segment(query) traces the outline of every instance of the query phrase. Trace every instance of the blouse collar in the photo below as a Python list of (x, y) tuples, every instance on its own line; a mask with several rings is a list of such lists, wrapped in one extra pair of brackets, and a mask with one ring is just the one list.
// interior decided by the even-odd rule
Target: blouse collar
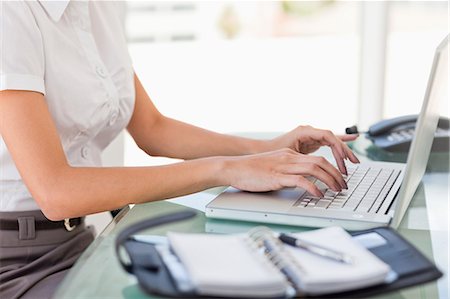
[(56, 0), (58, 1), (52, 0), (39, 0), (40, 3), (46, 11), (48, 15), (52, 18), (52, 20), (56, 22), (59, 21), (63, 14), (69, 3), (69, 0)]

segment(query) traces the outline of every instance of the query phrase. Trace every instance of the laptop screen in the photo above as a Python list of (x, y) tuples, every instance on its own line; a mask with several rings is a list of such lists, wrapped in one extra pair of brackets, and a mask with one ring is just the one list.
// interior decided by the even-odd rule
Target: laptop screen
[(439, 104), (448, 101), (448, 81), (448, 58), (449, 36), (447, 36), (438, 47), (435, 54), (420, 115), (418, 119), (415, 131), (415, 135), (408, 156), (407, 164), (402, 185), (397, 198), (394, 217), (391, 224), (394, 227), (398, 227), (421, 180), (425, 172), (430, 152), (440, 113)]

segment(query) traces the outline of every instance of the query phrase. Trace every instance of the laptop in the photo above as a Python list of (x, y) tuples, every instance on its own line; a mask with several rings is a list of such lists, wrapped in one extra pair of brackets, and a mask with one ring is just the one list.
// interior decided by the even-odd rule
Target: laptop
[(436, 50), (421, 111), (417, 123), (414, 137), (408, 155), (407, 163), (375, 162), (366, 162), (348, 165), (348, 175), (346, 179), (349, 188), (338, 193), (328, 189), (326, 185), (318, 180), (309, 177), (324, 193), (324, 197), (318, 198), (313, 196), (301, 188), (286, 188), (278, 191), (268, 192), (245, 192), (229, 187), (206, 206), (206, 216), (210, 218), (228, 219), (302, 226), (321, 227), (333, 225), (338, 225), (350, 230), (365, 229), (380, 226), (387, 226), (398, 227), (423, 176), (424, 175), (439, 117), (439, 98), (448, 97), (448, 53), (449, 35), (440, 44)]

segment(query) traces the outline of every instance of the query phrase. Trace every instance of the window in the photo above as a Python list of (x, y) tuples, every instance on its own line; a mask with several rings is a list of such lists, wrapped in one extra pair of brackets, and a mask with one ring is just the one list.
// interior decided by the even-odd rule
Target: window
[[(392, 117), (407, 114), (415, 114), (419, 113), (425, 92), (426, 86), (430, 72), (435, 49), (448, 33), (448, 1), (392, 1), (389, 6), (389, 10), (386, 76), (386, 83), (384, 109), (384, 117)], [(443, 115), (449, 116), (448, 104), (442, 110)]]
[[(166, 115), (203, 127), (222, 132), (269, 131), (287, 131), (301, 124), (308, 124), (318, 127), (329, 128), (338, 133), (358, 121), (358, 111), (360, 79), (362, 8), (365, 2), (324, 0), (319, 1), (138, 1), (129, 3), (126, 23), (130, 50), (136, 71), (158, 109)], [(388, 24), (384, 105), (382, 112), (384, 118), (419, 112), (435, 46), (448, 32), (448, 2), (388, 1)], [(151, 160), (139, 151), (128, 135), (125, 145), (125, 165), (149, 165)]]

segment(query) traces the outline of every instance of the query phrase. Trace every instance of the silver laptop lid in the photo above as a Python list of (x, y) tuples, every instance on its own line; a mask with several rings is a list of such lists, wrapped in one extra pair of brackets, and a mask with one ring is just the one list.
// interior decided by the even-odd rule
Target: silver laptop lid
[(435, 132), (440, 114), (439, 107), (439, 102), (444, 100), (448, 101), (448, 54), (449, 36), (447, 36), (440, 44), (436, 50), (421, 111), (416, 125), (415, 134), (408, 156), (403, 182), (395, 203), (395, 211), (391, 226), (398, 227), (423, 176), (426, 168)]

